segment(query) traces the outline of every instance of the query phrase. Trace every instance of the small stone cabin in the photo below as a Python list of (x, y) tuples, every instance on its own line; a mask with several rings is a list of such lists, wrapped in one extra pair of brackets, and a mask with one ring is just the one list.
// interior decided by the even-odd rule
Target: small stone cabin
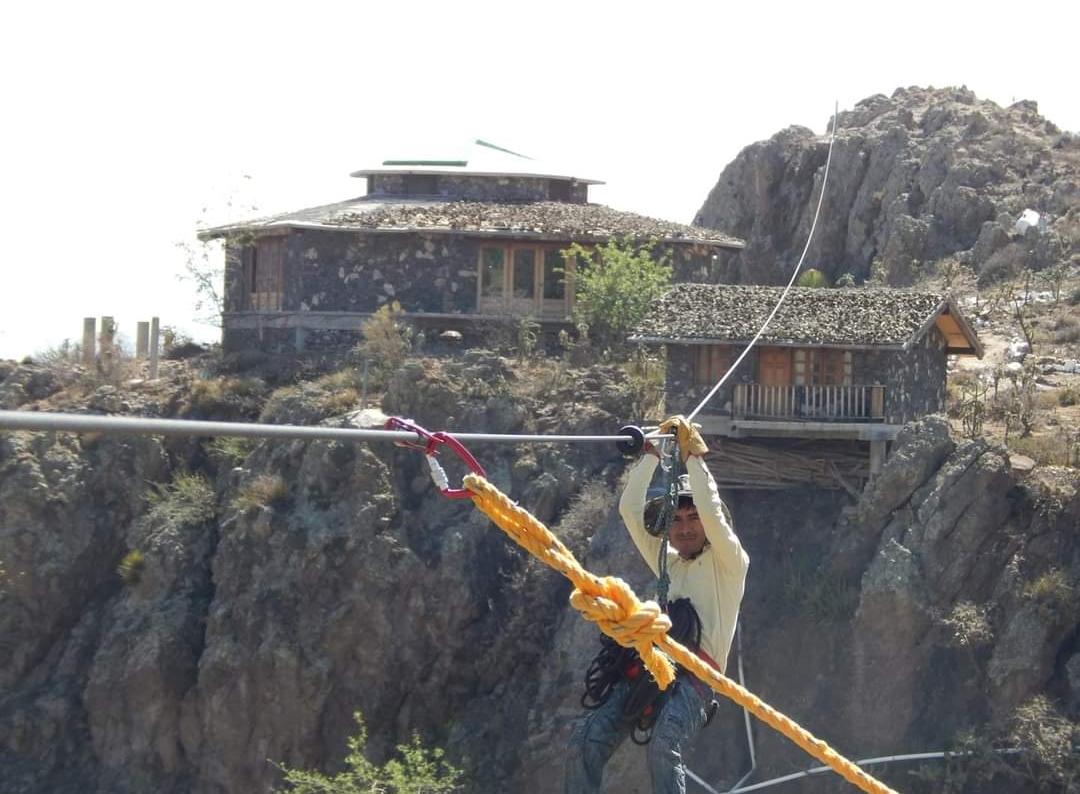
[(715, 231), (654, 219), (587, 202), (589, 186), (603, 183), (542, 166), (529, 158), (478, 139), (466, 158), (443, 160), (386, 160), (381, 167), (357, 171), (351, 175), (367, 179), (367, 194), (347, 201), (209, 229), (200, 238), (225, 240), (223, 345), (226, 350), (300, 351), (349, 346), (357, 341), (362, 320), (385, 304), (397, 301), (413, 324), (433, 330), (476, 330), (492, 319), (533, 316), (550, 331), (568, 323), (574, 305), (572, 283), (562, 270), (574, 268), (559, 253), (572, 243), (597, 244), (615, 238), (658, 243), (658, 253), (669, 252), (677, 281), (716, 281), (727, 266), (725, 255), (742, 247), (741, 241)]
[[(805, 438), (892, 439), (903, 423), (944, 409), (947, 359), (951, 355), (982, 355), (982, 346), (951, 296), (937, 293), (863, 288), (841, 289), (792, 288), (759, 341), (699, 416), (705, 431), (725, 437), (763, 436)], [(680, 284), (653, 303), (631, 340), (666, 346), (668, 412), (691, 412), (749, 344), (779, 300), (784, 288), (767, 286)]]

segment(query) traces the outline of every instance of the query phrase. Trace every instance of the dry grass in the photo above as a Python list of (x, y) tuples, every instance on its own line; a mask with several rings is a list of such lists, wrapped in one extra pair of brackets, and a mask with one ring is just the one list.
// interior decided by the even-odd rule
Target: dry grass
[(284, 479), (278, 475), (263, 474), (258, 476), (241, 486), (231, 503), (233, 508), (243, 512), (253, 508), (262, 508), (266, 507), (277, 508), (285, 506), (288, 501), (288, 487)]

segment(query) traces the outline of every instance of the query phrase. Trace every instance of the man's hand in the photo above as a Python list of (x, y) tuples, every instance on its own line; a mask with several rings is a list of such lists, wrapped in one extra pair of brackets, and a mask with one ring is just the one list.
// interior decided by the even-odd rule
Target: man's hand
[(664, 420), (659, 426), (659, 432), (676, 436), (679, 447), (681, 460), (684, 464), (691, 455), (704, 456), (708, 451), (708, 446), (700, 434), (700, 425), (690, 423), (683, 415), (677, 415)]

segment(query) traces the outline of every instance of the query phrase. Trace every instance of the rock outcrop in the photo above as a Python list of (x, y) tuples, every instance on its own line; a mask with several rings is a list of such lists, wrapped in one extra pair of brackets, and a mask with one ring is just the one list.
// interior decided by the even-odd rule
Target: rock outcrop
[[(1080, 135), (1062, 131), (1038, 114), (1035, 102), (1023, 101), (1004, 109), (966, 90), (908, 88), (867, 98), (839, 115), (831, 168), (819, 223), (805, 266), (820, 269), (833, 281), (849, 272), (858, 282), (876, 275), (898, 285), (908, 284), (932, 262), (954, 255), (987, 279), (1027, 267), (1040, 269), (1080, 254)], [(695, 218), (694, 224), (721, 229), (746, 240), (747, 246), (732, 263), (731, 279), (749, 283), (784, 283), (806, 244), (821, 186), (828, 152), (828, 135), (818, 135), (803, 127), (791, 127), (744, 149), (724, 170)], [(1021, 232), (1016, 224), (1025, 209), (1037, 210), (1042, 221)]]
[[(568, 607), (563, 578), (524, 555), (470, 505), (435, 496), (419, 454), (386, 446), (326, 442), (261, 444), (226, 464), (204, 445), (129, 438), (14, 433), (0, 436), (0, 771), (0, 792), (267, 791), (279, 778), (275, 763), (333, 769), (341, 760), (355, 709), (365, 713), (376, 759), (417, 730), (468, 770), (471, 792), (558, 790), (564, 744), (578, 713), (582, 671), (597, 648), (597, 632)], [(946, 745), (958, 731), (994, 724), (1036, 694), (1048, 694), (1068, 714), (1080, 710), (1077, 584), (1080, 580), (1080, 500), (1075, 469), (1015, 472), (1002, 448), (951, 438), (945, 421), (930, 417), (903, 430), (882, 472), (853, 507), (845, 493), (802, 490), (730, 493), (737, 527), (752, 560), (742, 623), (742, 663), (749, 688), (852, 757), (918, 751)], [(618, 369), (598, 367), (536, 383), (505, 359), (475, 350), (457, 360), (411, 359), (391, 381), (385, 407), (436, 426), (461, 424), (494, 431), (606, 433), (625, 419), (616, 411), (634, 400), (633, 386)], [(477, 446), (491, 479), (550, 524), (593, 572), (623, 576), (642, 594), (653, 584), (613, 511), (623, 462), (612, 447)], [(741, 712), (727, 703), (689, 758), (693, 771), (722, 788), (750, 766)], [(806, 767), (807, 758), (779, 734), (754, 726), (760, 777)], [(645, 793), (644, 753), (627, 743), (609, 766), (609, 788)], [(123, 399), (147, 414), (191, 404), (160, 386), (155, 399), (133, 385)], [(908, 791), (902, 769), (883, 775)]]

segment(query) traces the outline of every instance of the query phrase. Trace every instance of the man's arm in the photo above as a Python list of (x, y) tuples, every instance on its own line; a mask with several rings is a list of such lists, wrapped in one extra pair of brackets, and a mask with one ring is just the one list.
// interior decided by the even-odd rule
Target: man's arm
[(647, 491), (659, 460), (654, 454), (644, 454), (640, 460), (631, 468), (626, 485), (620, 498), (619, 512), (639, 552), (655, 575), (659, 575), (658, 566), (658, 556), (662, 539), (650, 535), (645, 528), (644, 513)]
[(745, 572), (749, 564), (749, 559), (725, 514), (723, 503), (719, 495), (717, 485), (702, 458), (696, 455), (692, 455), (685, 461), (695, 504), (707, 538), (719, 560), (725, 569), (735, 572)]

